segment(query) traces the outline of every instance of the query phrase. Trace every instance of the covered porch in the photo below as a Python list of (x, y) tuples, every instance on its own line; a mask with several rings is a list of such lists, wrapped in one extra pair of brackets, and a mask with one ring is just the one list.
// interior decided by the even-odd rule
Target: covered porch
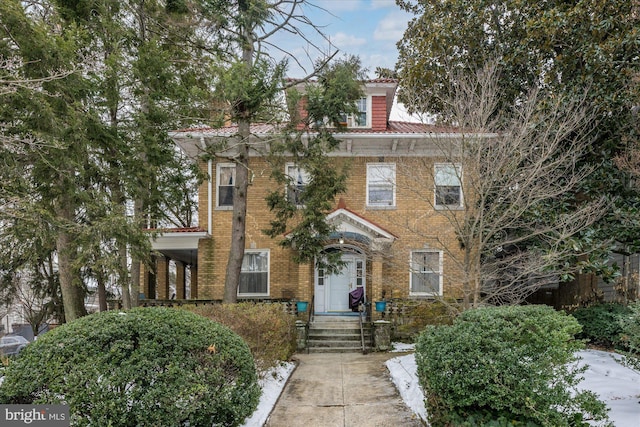
[(165, 300), (177, 300), (198, 299), (198, 247), (200, 240), (210, 238), (209, 233), (202, 229), (195, 227), (191, 228), (181, 228), (161, 230), (149, 230), (153, 233), (150, 238), (153, 251), (153, 268), (143, 267), (142, 272), (140, 295), (140, 299)]

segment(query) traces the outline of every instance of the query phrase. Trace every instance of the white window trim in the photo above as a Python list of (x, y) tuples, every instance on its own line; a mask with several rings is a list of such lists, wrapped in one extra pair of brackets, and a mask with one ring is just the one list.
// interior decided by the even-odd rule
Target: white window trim
[[(433, 205), (436, 210), (443, 210), (447, 209), (454, 210), (461, 210), (464, 206), (464, 195), (462, 186), (463, 180), (463, 174), (462, 165), (458, 163), (435, 163), (433, 173), (434, 182), (433, 191)], [(452, 166), (458, 170), (457, 177), (459, 181), (460, 195), (460, 200), (459, 204), (448, 205), (442, 204), (437, 204), (437, 181), (436, 183), (437, 169), (440, 167), (445, 167), (447, 166)]]
[(366, 123), (362, 124), (358, 124), (354, 116), (350, 113), (347, 117), (347, 127), (352, 128), (371, 128), (372, 118), (371, 119), (372, 107), (372, 98), (369, 94), (364, 96), (359, 99), (365, 98), (365, 103)]
[[(410, 251), (409, 258), (409, 296), (421, 296), (428, 297), (443, 296), (443, 251), (439, 250), (431, 249), (419, 249)], [(438, 293), (430, 292), (412, 292), (413, 286), (413, 256), (416, 253), (438, 253), (439, 257), (439, 261), (438, 284)]]
[(234, 206), (226, 206), (228, 205), (220, 206), (220, 196), (219, 192), (220, 184), (220, 176), (221, 168), (231, 167), (235, 168), (237, 166), (233, 163), (216, 163), (216, 177), (215, 186), (216, 190), (215, 197), (215, 202), (216, 210), (232, 210)]
[[(285, 174), (287, 177), (295, 179), (297, 177), (291, 177), (289, 174), (289, 168), (291, 167), (295, 167), (302, 170), (307, 177), (306, 181), (303, 183), (305, 187), (309, 184), (308, 179), (308, 174), (305, 169), (293, 162), (288, 162), (285, 166)], [(289, 193), (289, 188), (286, 184), (285, 187), (285, 191), (288, 199)], [(296, 204), (297, 207), (300, 208), (304, 206), (303, 204)]]
[(245, 249), (244, 254), (255, 253), (267, 253), (267, 267), (268, 265), (267, 274), (267, 289), (266, 293), (240, 293), (240, 290), (238, 286), (237, 296), (242, 298), (259, 297), (265, 297), (270, 295), (270, 272), (271, 268), (270, 261), (271, 261), (270, 256), (270, 249)]
[[(366, 163), (366, 204), (367, 208), (380, 209), (391, 209), (396, 208), (396, 180), (397, 182), (396, 164), (392, 162), (380, 162), (376, 163)], [(390, 167), (393, 173), (392, 194), (392, 202), (390, 205), (388, 204), (370, 203), (370, 168), (382, 167), (380, 166)]]

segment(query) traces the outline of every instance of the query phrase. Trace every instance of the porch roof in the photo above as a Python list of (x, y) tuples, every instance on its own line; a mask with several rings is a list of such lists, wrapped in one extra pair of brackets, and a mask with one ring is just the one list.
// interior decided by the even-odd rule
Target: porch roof
[(197, 265), (197, 259), (198, 243), (200, 239), (210, 237), (206, 230), (196, 227), (188, 228), (154, 229), (147, 230), (151, 233), (150, 239), (153, 250), (161, 253), (170, 258), (193, 266)]
[(365, 237), (374, 245), (382, 243), (392, 243), (398, 237), (387, 230), (346, 207), (346, 204), (343, 198), (340, 198), (337, 208), (326, 216), (326, 221), (336, 226), (336, 232), (341, 233), (356, 233)]

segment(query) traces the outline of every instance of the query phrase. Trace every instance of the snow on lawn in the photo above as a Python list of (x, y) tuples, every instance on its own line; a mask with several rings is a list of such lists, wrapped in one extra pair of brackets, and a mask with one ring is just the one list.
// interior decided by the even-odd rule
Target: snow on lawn
[[(621, 359), (620, 355), (596, 350), (584, 350), (577, 353), (581, 360), (577, 363), (590, 365), (583, 375), (584, 380), (579, 384), (579, 388), (593, 391), (610, 409), (609, 416), (615, 427), (640, 427), (640, 373), (620, 364), (616, 359)], [(423, 403), (424, 397), (422, 391), (418, 386), (417, 371), (414, 355), (410, 354), (388, 360), (386, 364), (390, 372), (393, 381), (406, 405), (425, 421), (426, 419), (426, 410)], [(406, 347), (402, 346), (403, 350), (407, 351)]]
[[(621, 359), (621, 355), (595, 350), (584, 350), (577, 353), (581, 360), (577, 363), (590, 365), (583, 375), (584, 379), (578, 386), (582, 389), (594, 391), (610, 409), (609, 416), (615, 427), (640, 427), (640, 373), (622, 365), (615, 359)], [(392, 379), (404, 402), (417, 416), (426, 421), (427, 414), (424, 404), (424, 397), (418, 383), (416, 362), (413, 353), (389, 359), (386, 363)], [(265, 423), (295, 366), (293, 362), (286, 362), (265, 374), (259, 383), (263, 391), (258, 408), (251, 417), (246, 420), (242, 427), (260, 427)], [(414, 351), (414, 346), (400, 343), (393, 343), (394, 352), (407, 352)]]
[(246, 419), (242, 427), (256, 427), (263, 426), (276, 403), (285, 385), (287, 380), (295, 368), (295, 363), (291, 362), (283, 362), (278, 366), (267, 371), (259, 381), (262, 392), (258, 407), (251, 417)]

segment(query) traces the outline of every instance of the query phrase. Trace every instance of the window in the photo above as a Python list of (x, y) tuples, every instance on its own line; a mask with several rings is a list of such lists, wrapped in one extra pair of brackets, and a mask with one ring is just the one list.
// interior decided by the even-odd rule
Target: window
[(287, 190), (287, 194), (288, 200), (294, 203), (298, 206), (303, 206), (303, 196), (304, 190), (309, 181), (309, 176), (303, 169), (293, 164), (288, 164), (286, 173), (290, 179), (290, 183)]
[(369, 163), (367, 166), (367, 206), (374, 207), (386, 207), (395, 206), (395, 185), (396, 173), (395, 164), (389, 163)]
[(356, 103), (357, 113), (351, 114), (346, 118), (346, 122), (349, 127), (367, 127), (367, 118), (368, 104), (367, 99), (368, 98), (364, 97), (357, 100)]
[(438, 251), (426, 251), (413, 251), (411, 254), (410, 295), (422, 295), (429, 296), (442, 295), (442, 252)]
[(233, 200), (235, 181), (236, 177), (235, 170), (235, 165), (231, 164), (217, 164), (217, 207), (233, 207)]
[(458, 207), (462, 206), (461, 172), (461, 168), (459, 165), (447, 164), (437, 164), (435, 167), (435, 206), (441, 206)]
[(238, 292), (238, 296), (253, 296), (258, 295), (262, 296), (269, 295), (269, 251), (246, 251), (244, 255), (240, 276), (240, 280)]

